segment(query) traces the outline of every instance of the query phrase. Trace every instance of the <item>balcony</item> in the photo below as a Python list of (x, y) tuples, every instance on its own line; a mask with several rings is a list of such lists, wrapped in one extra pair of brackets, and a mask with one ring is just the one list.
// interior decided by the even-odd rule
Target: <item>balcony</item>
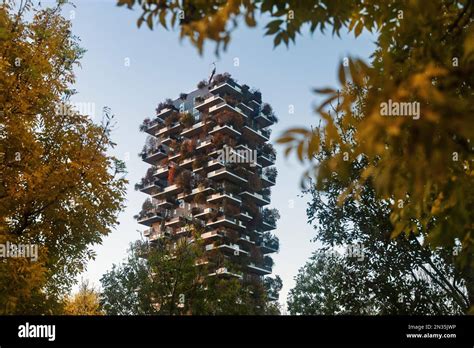
[(249, 221), (253, 219), (253, 217), (248, 213), (250, 212), (245, 211), (241, 211), (239, 215), (240, 219), (242, 220)]
[(156, 204), (157, 204), (158, 207), (168, 209), (172, 209), (179, 205), (178, 204), (177, 200), (172, 198), (166, 198), (164, 199), (158, 200)]
[(198, 140), (197, 143), (196, 149), (202, 149), (212, 145), (212, 141), (210, 137), (208, 137), (202, 140)]
[(171, 237), (172, 233), (168, 230), (162, 231), (151, 228), (150, 231), (149, 235), (147, 236), (149, 241), (152, 242), (156, 241), (162, 238), (167, 238)]
[(240, 205), (242, 202), (241, 198), (234, 194), (230, 193), (222, 192), (224, 193), (217, 193), (212, 195), (207, 198), (207, 202), (210, 203), (217, 203), (225, 199), (233, 202)]
[(165, 179), (166, 178), (167, 178), (169, 173), (170, 167), (169, 165), (165, 165), (161, 166), (158, 166), (154, 174), (159, 178)]
[(268, 196), (257, 193), (253, 193), (248, 191), (245, 191), (240, 194), (241, 195), (246, 195), (250, 196), (254, 200), (257, 205), (262, 206), (270, 204), (270, 199)]
[(227, 94), (232, 95), (237, 97), (241, 97), (242, 96), (242, 92), (241, 88), (237, 85), (235, 84), (231, 84), (228, 82), (224, 82), (210, 89), (210, 93), (215, 94), (222, 95), (220, 96)]
[(165, 226), (169, 227), (173, 227), (180, 226), (186, 222), (186, 219), (182, 216), (176, 216), (169, 219), (169, 220), (165, 222)]
[(163, 158), (167, 157), (167, 151), (165, 147), (161, 145), (156, 145), (158, 146), (154, 146), (149, 149), (147, 149), (141, 153), (142, 160), (147, 163), (152, 164), (156, 163), (159, 160)]
[(192, 168), (192, 164), (197, 158), (195, 155), (194, 157), (188, 158), (183, 159), (180, 163), (180, 167), (185, 168)]
[(203, 186), (192, 189), (192, 191), (188, 194), (184, 194), (184, 193), (179, 195), (178, 198), (182, 199), (183, 198), (190, 199), (194, 197), (196, 195), (200, 193), (204, 193), (208, 192), (209, 193), (213, 191), (214, 190), (213, 188), (208, 186), (204, 187), (201, 187)]
[(211, 227), (223, 226), (231, 228), (234, 228), (245, 229), (246, 227), (241, 221), (235, 218), (226, 216), (220, 216), (222, 217), (218, 217), (215, 221), (208, 221), (206, 225), (206, 226)]
[(250, 236), (246, 234), (243, 234), (243, 232), (240, 236), (239, 241), (242, 242), (246, 243), (247, 244), (255, 244), (255, 242), (251, 240)]
[(181, 123), (177, 122), (169, 126), (159, 129), (157, 133), (156, 131), (156, 136), (163, 137), (179, 132), (179, 130), (183, 127)]
[(276, 228), (276, 223), (271, 221), (265, 220), (263, 220), (262, 223), (262, 231), (266, 231), (275, 230)]
[(158, 118), (164, 119), (170, 115), (171, 115), (172, 112), (175, 111), (174, 109), (169, 107), (166, 107), (162, 109), (157, 115)]
[(236, 136), (240, 136), (242, 134), (230, 125), (225, 125), (221, 126), (217, 125), (209, 132), (209, 134), (213, 134), (219, 132), (223, 133), (224, 134)]
[(277, 252), (279, 251), (279, 238), (270, 234), (263, 234), (263, 237), (261, 242), (257, 244), (257, 245), (261, 247), (261, 251), (265, 254)]
[[(204, 239), (222, 238), (225, 235), (224, 232), (223, 232), (219, 230), (214, 230), (212, 231), (206, 232), (201, 235), (201, 238)], [(207, 244), (212, 246), (214, 245), (212, 244)]]
[(252, 262), (248, 264), (248, 268), (255, 273), (259, 274), (260, 275), (266, 275), (271, 274), (272, 270), (272, 268), (265, 265), (264, 264), (260, 265), (256, 265), (256, 264)]
[(159, 186), (159, 181), (155, 180), (146, 180), (142, 179), (140, 183), (135, 186), (142, 192), (148, 194), (154, 194), (159, 191), (160, 187)]
[(257, 157), (257, 161), (264, 167), (270, 166), (275, 164), (276, 156), (272, 154), (263, 153), (259, 153)]
[(207, 216), (216, 210), (213, 208), (203, 208), (205, 209), (200, 209), (198, 213), (192, 215), (195, 217), (198, 218), (203, 218), (207, 220)]
[(269, 137), (267, 133), (261, 130), (258, 130), (246, 125), (246, 126), (243, 127), (243, 132), (246, 136), (250, 136), (254, 138), (262, 143), (269, 141)]
[(268, 175), (262, 172), (261, 177), (263, 187), (268, 187), (273, 186), (277, 183), (275, 183), (275, 179), (271, 176)]
[(213, 106), (209, 108), (209, 114), (211, 115), (222, 111), (226, 111), (236, 113), (242, 116), (244, 119), (248, 117), (242, 109), (237, 106), (233, 106), (229, 104), (225, 101), (222, 101), (222, 102)]
[(247, 180), (232, 172), (227, 168), (224, 167), (217, 170), (212, 171), (207, 174), (208, 179), (219, 180), (228, 180), (233, 182), (237, 184), (244, 184), (248, 182)]
[(159, 192), (154, 195), (153, 197), (160, 198), (169, 197), (178, 193), (181, 189), (175, 184), (168, 186), (163, 189)]
[(269, 126), (275, 123), (275, 122), (272, 116), (267, 116), (261, 112), (260, 112), (256, 115), (255, 120), (261, 128), (264, 128)]
[(216, 268), (215, 272), (210, 273), (208, 276), (218, 276), (235, 277), (239, 279), (243, 279), (242, 273), (232, 272), (225, 267), (222, 267), (217, 269)]
[(196, 109), (202, 112), (203, 111), (204, 111), (215, 105), (223, 102), (223, 100), (221, 97), (214, 95), (207, 97), (202, 103), (201, 103), (195, 106)]
[(155, 135), (156, 131), (160, 128), (164, 121), (161, 118), (157, 117), (156, 118), (152, 120), (146, 124), (145, 132), (151, 135)]
[(138, 216), (138, 223), (151, 227), (154, 223), (161, 221), (163, 218), (163, 211), (159, 206), (155, 206), (150, 209), (149, 210), (140, 212)]
[(205, 125), (210, 122), (208, 122), (200, 121), (192, 126), (192, 127), (185, 129), (181, 132), (181, 136), (191, 137), (200, 132)]

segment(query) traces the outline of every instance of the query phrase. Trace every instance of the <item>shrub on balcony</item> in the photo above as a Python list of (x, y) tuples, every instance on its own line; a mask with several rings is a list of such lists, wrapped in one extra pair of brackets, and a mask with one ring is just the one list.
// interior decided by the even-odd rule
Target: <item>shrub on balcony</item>
[(276, 153), (274, 147), (269, 143), (265, 143), (262, 147), (262, 152), (267, 155), (274, 156), (272, 157), (276, 156)]
[(195, 195), (193, 199), (193, 202), (198, 204), (202, 204), (206, 203), (206, 199), (207, 197), (205, 193), (201, 192)]
[(252, 174), (248, 174), (248, 179), (247, 177), (249, 187), (251, 191), (257, 192), (261, 190), (262, 188), (262, 183), (261, 179), (259, 175), (255, 173), (250, 173)]
[(175, 123), (179, 121), (180, 117), (179, 113), (175, 111), (173, 111), (169, 116), (165, 118), (164, 123), (166, 127), (169, 127)]
[(139, 127), (140, 132), (143, 132), (147, 130), (150, 122), (151, 122), (150, 118), (145, 118), (143, 122)]
[(271, 181), (275, 182), (278, 174), (277, 168), (275, 167), (267, 167), (269, 168), (265, 168), (264, 173)]
[(185, 112), (180, 114), (180, 121), (182, 125), (186, 128), (189, 128), (193, 126), (194, 122), (194, 117), (189, 112)]
[(155, 110), (156, 110), (157, 115), (158, 114), (163, 110), (167, 108), (173, 109), (177, 109), (174, 107), (173, 100), (169, 98), (167, 98), (164, 102), (160, 102)]
[(191, 208), (191, 213), (192, 215), (196, 215), (202, 212), (202, 209), (198, 207), (195, 207)]
[(168, 173), (168, 177), (167, 180), (169, 185), (173, 185), (175, 180), (176, 172), (176, 168), (175, 166), (171, 166)]
[(182, 101), (183, 99), (183, 101), (187, 99), (188, 94), (186, 93), (180, 93), (180, 96), (179, 96)]
[(226, 94), (223, 98), (227, 104), (228, 104), (233, 107), (235, 107), (240, 101), (235, 97), (231, 95)]
[(205, 166), (207, 162), (207, 157), (203, 155), (199, 155), (195, 160), (192, 165), (192, 168), (195, 169), (201, 168)]
[(271, 105), (267, 103), (265, 103), (262, 108), (261, 111), (265, 116), (269, 116), (271, 115), (273, 111)]
[(235, 83), (230, 74), (226, 72), (222, 74), (216, 74), (213, 79), (212, 82), (212, 86), (215, 86), (225, 82)]
[(197, 84), (197, 88), (200, 89), (201, 89), (207, 86), (207, 82), (206, 80), (202, 80)]
[(184, 158), (191, 158), (194, 153), (196, 145), (196, 140), (194, 139), (192, 140), (188, 139), (181, 144), (180, 149), (180, 155)]
[(254, 99), (259, 103), (263, 102), (262, 101), (262, 96), (261, 92), (257, 89), (258, 90), (253, 90), (251, 91), (253, 95), (253, 99)]
[(277, 220), (281, 219), (280, 218), (280, 215), (278, 210), (274, 208), (270, 209), (269, 208), (265, 208), (264, 210), (263, 208), (262, 214), (263, 220), (271, 225), (275, 225)]
[(198, 96), (194, 99), (195, 105), (200, 104), (203, 102), (204, 102), (205, 98), (202, 96)]
[(192, 175), (190, 171), (185, 170), (180, 173), (176, 178), (175, 182), (178, 187), (183, 190), (184, 193), (187, 194), (191, 193), (192, 189)]

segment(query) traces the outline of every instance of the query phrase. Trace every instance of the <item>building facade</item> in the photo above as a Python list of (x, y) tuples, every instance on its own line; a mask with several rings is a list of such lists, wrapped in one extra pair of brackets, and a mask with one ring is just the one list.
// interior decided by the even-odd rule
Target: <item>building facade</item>
[(141, 156), (144, 161), (152, 166), (136, 188), (150, 196), (143, 205), (143, 209), (137, 217), (139, 223), (149, 227), (145, 234), (151, 243), (156, 243), (162, 238), (174, 239), (187, 238), (192, 242), (190, 227), (198, 225), (205, 255), (219, 252), (220, 258), (212, 258), (209, 276), (230, 277), (246, 280), (260, 281), (272, 272), (273, 261), (270, 255), (279, 249), (279, 239), (273, 234), (279, 215), (277, 209), (269, 209), (271, 188), (275, 183), (277, 172), (274, 166), (276, 158), (275, 151), (269, 142), (270, 128), (277, 120), (270, 105), (262, 103), (260, 92), (239, 84), (227, 74), (218, 74), (210, 83), (200, 82), (197, 89), (174, 100), (169, 99), (159, 104), (154, 118), (145, 120), (140, 129), (149, 135)]

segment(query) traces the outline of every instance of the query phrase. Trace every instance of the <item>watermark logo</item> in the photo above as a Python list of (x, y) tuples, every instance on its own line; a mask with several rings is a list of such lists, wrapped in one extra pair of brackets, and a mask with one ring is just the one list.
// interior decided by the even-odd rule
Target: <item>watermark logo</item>
[(76, 102), (74, 103), (61, 103), (57, 105), (55, 109), (56, 115), (70, 116), (76, 114), (84, 115), (88, 115), (91, 119), (95, 119), (95, 103), (89, 102)]
[(18, 326), (18, 338), (46, 338), (50, 341), (55, 341), (55, 325), (41, 325), (29, 324), (29, 322), (25, 322), (27, 324)]
[(38, 245), (34, 244), (19, 244), (11, 243), (8, 241), (4, 244), (0, 244), (0, 259), (11, 258), (28, 258), (32, 261), (36, 262), (38, 259)]
[(415, 120), (418, 120), (420, 117), (420, 102), (399, 102), (393, 101), (389, 98), (388, 102), (382, 102), (380, 105), (380, 114), (383, 116), (406, 116), (411, 117)]
[(249, 163), (251, 167), (255, 167), (257, 164), (257, 150), (243, 149), (236, 150), (224, 145), (223, 149), (218, 150), (218, 156), (217, 160), (224, 164), (231, 163)]

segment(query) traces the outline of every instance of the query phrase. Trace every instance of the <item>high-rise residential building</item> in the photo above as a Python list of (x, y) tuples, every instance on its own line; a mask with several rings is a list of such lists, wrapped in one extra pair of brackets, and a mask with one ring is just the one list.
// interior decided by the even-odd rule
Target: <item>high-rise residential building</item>
[(174, 240), (181, 238), (190, 238), (190, 225), (198, 225), (202, 231), (201, 236), (206, 253), (218, 250), (222, 256), (221, 261), (212, 260), (209, 276), (236, 277), (245, 281), (260, 281), (272, 272), (273, 261), (269, 254), (279, 251), (279, 240), (273, 233), (279, 215), (277, 209), (270, 209), (270, 188), (275, 185), (277, 172), (274, 166), (276, 158), (275, 151), (269, 142), (270, 128), (277, 120), (270, 105), (262, 102), (261, 93), (237, 82), (228, 74), (217, 74), (210, 83), (200, 82), (197, 89), (187, 94), (183, 93), (175, 100), (169, 99), (159, 104), (154, 119), (145, 119), (141, 129), (150, 135), (141, 155), (144, 161), (151, 165), (141, 183), (137, 184), (137, 189), (151, 196), (144, 204), (137, 221), (149, 227), (145, 234), (152, 244), (163, 238)]

